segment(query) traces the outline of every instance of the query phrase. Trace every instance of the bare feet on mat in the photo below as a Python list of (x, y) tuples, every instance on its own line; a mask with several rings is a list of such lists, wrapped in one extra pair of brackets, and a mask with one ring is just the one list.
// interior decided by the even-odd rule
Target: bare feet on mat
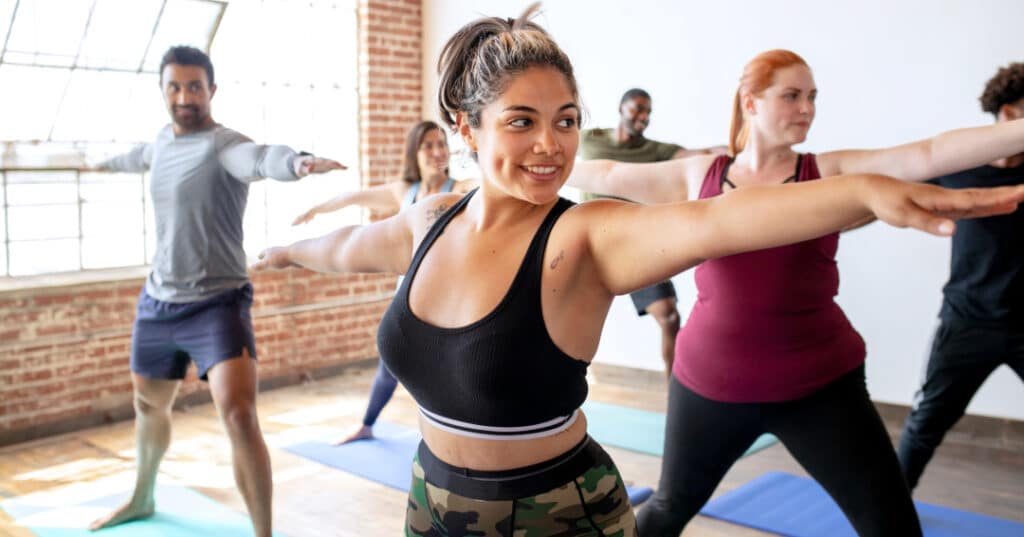
[(155, 504), (152, 499), (147, 502), (137, 503), (130, 501), (105, 516), (98, 519), (92, 522), (89, 527), (89, 531), (94, 531), (126, 522), (149, 517), (153, 515), (155, 511)]
[(372, 426), (361, 424), (344, 436), (332, 442), (333, 446), (343, 445), (354, 441), (373, 438)]

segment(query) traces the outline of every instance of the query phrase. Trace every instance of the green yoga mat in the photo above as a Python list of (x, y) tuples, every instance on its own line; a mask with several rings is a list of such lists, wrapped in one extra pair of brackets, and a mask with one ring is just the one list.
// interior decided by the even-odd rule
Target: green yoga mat
[[(588, 433), (600, 443), (651, 455), (662, 456), (663, 452), (665, 428), (665, 414), (610, 404), (589, 401), (582, 406), (587, 418)], [(773, 435), (765, 434), (758, 438), (743, 456), (749, 455), (774, 444), (778, 441)]]
[(91, 521), (123, 503), (131, 492), (94, 497), (72, 496), (56, 492), (41, 492), (3, 500), (0, 507), (10, 515), (16, 525), (26, 527), (40, 537), (185, 537), (206, 536), (229, 537), (252, 537), (252, 526), (248, 517), (190, 489), (180, 486), (158, 485), (156, 494), (157, 513), (150, 518), (126, 523), (96, 532), (90, 532), (86, 527)]

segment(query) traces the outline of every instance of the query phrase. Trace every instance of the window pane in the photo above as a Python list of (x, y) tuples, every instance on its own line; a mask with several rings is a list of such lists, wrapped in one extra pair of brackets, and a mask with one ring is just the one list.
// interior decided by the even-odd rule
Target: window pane
[(144, 256), (143, 247), (143, 236), (140, 234), (136, 236), (110, 237), (97, 239), (85, 237), (82, 242), (82, 268), (89, 269), (144, 265), (150, 261)]
[[(16, 0), (0, 0), (0, 43), (5, 43), (7, 35)], [(4, 270), (4, 265), (0, 264), (0, 272)]]
[(255, 256), (268, 246), (266, 231), (266, 185), (271, 181), (261, 181), (251, 185), (243, 223), (244, 239), (244, 248), (248, 256)]
[(321, 155), (340, 161), (353, 170), (357, 168), (359, 159), (359, 129), (356, 113), (359, 105), (357, 92), (351, 89), (317, 88), (313, 93), (313, 118), (309, 126), (314, 135), (313, 145), (309, 150), (315, 154)]
[(309, 86), (273, 86), (267, 88), (266, 96), (268, 103), (273, 103), (265, 108), (266, 126), (267, 136), (263, 143), (276, 144), (282, 144), (304, 150), (312, 146), (313, 138), (313, 132), (311, 128), (314, 123), (312, 91)]
[(203, 0), (168, 0), (160, 19), (145, 62), (145, 70), (154, 72), (158, 69), (161, 58), (169, 47), (177, 45), (189, 45), (206, 50), (217, 19), (224, 8), (223, 4), (210, 2)]
[(54, 171), (50, 172), (7, 172), (7, 201), (10, 206), (45, 204), (75, 204), (77, 200), (77, 191), (75, 183), (75, 171)]
[(123, 104), (127, 101), (136, 77), (135, 73), (106, 72), (83, 70), (75, 70), (72, 74), (64, 100), (54, 126), (51, 140), (83, 140), (110, 141), (116, 139), (121, 123), (131, 119), (123, 109)]
[(11, 240), (29, 240), (59, 238), (74, 238), (78, 236), (78, 213), (77, 206), (72, 204), (59, 205), (20, 207), (8, 206), (8, 218), (9, 232)]
[(168, 123), (168, 115), (159, 86), (159, 75), (143, 73), (139, 75), (130, 83), (131, 87), (127, 101), (123, 106), (119, 120), (119, 130), (114, 135), (116, 140), (128, 142), (149, 142), (153, 140), (160, 128)]
[(97, 0), (89, 25), (78, 61), (78, 66), (137, 70), (141, 65), (143, 53), (151, 35), (161, 3), (159, 0)]
[(96, 240), (108, 240), (115, 244), (124, 242), (125, 237), (140, 244), (143, 235), (142, 220), (142, 203), (137, 203), (95, 202), (97, 203), (83, 203), (82, 208), (82, 236)]
[(266, 139), (265, 116), (266, 90), (261, 83), (218, 83), (217, 96), (211, 114), (227, 127), (235, 130), (261, 143)]
[(79, 266), (79, 244), (77, 239), (69, 239), (10, 243), (10, 258), (11, 276), (16, 276), (78, 270)]
[(7, 45), (8, 52), (32, 53), (36, 55), (36, 62), (47, 65), (71, 65), (77, 53), (85, 28), (92, 2), (83, 1), (49, 0), (23, 0), (19, 4)]
[(6, 209), (2, 202), (2, 197), (0, 197), (0, 275), (7, 275), (7, 262), (6, 245), (5, 245), (7, 237), (6, 214)]
[[(106, 202), (111, 201), (130, 202), (137, 206), (141, 212), (144, 194), (142, 184), (141, 175), (131, 174), (113, 174), (88, 173), (82, 174), (80, 190), (80, 196), (84, 202)], [(141, 213), (136, 218), (141, 218)], [(138, 220), (140, 226), (141, 220)]]
[(55, 118), (60, 100), (70, 72), (64, 69), (37, 68), (7, 65), (0, 65), (0, 119), (0, 140), (46, 140)]

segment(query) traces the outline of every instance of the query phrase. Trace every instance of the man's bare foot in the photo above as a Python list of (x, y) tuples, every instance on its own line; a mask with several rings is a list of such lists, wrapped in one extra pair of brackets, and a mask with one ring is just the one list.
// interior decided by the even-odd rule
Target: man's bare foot
[(92, 522), (89, 527), (89, 531), (94, 531), (126, 522), (149, 517), (153, 515), (155, 511), (155, 504), (153, 500), (138, 504), (130, 501), (105, 516), (98, 519)]
[(343, 445), (358, 440), (369, 439), (373, 438), (372, 427), (362, 424), (357, 428), (353, 429), (350, 433), (332, 442), (333, 446)]

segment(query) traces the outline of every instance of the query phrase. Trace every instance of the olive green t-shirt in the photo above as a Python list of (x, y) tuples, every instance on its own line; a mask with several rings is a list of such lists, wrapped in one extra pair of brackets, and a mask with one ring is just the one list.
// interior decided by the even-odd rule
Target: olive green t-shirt
[[(683, 149), (681, 145), (660, 142), (646, 139), (639, 145), (632, 145), (620, 144), (616, 138), (614, 129), (588, 129), (581, 132), (581, 152), (583, 160), (607, 159), (616, 161), (636, 163), (658, 162), (672, 159), (678, 150)], [(617, 199), (610, 196), (604, 196), (587, 192), (581, 192), (581, 201), (588, 201), (594, 199), (608, 198)]]
[(614, 129), (588, 129), (581, 132), (580, 142), (583, 160), (607, 159), (624, 162), (640, 163), (664, 161), (672, 159), (675, 153), (683, 148), (682, 146), (646, 139), (639, 145), (629, 145), (621, 144), (617, 141)]

